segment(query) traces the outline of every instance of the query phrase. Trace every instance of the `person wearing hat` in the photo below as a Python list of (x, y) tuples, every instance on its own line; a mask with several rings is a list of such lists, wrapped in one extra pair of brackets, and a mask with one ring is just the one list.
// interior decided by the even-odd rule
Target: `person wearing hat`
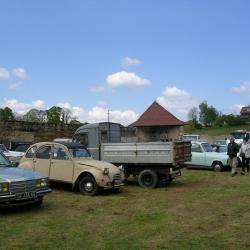
[(235, 143), (235, 140), (233, 136), (232, 138), (231, 136), (230, 141), (227, 148), (227, 154), (229, 157), (229, 164), (231, 168), (231, 176), (233, 176), (237, 174), (236, 168), (237, 162), (237, 154), (239, 151), (239, 147), (237, 143)]

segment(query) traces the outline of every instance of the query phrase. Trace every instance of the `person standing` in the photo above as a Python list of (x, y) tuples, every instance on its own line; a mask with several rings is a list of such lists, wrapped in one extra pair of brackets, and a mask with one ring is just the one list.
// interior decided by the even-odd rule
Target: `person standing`
[(227, 154), (229, 157), (229, 164), (231, 168), (231, 176), (235, 176), (237, 173), (236, 169), (237, 161), (237, 154), (239, 151), (239, 147), (237, 143), (235, 143), (235, 140), (233, 136), (232, 138), (231, 136), (230, 141), (227, 148)]
[(249, 145), (246, 137), (243, 138), (243, 143), (242, 143), (239, 151), (240, 153), (241, 159), (242, 157), (242, 162), (241, 166), (242, 168), (241, 175), (245, 175), (245, 166), (249, 166), (249, 157), (247, 158), (245, 157), (246, 151), (247, 150)]
[(244, 173), (245, 175), (245, 166), (247, 170), (247, 174), (249, 174), (249, 170), (250, 156), (250, 143), (248, 139), (246, 138), (245, 154), (245, 160), (244, 158), (245, 162), (243, 163), (246, 163), (242, 166), (242, 170)]

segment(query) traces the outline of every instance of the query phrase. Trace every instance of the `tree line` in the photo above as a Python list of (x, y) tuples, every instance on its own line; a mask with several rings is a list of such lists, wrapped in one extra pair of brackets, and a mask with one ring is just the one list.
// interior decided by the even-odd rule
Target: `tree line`
[(189, 121), (188, 122), (191, 126), (195, 128), (220, 126), (218, 127), (229, 126), (244, 125), (249, 120), (247, 120), (239, 115), (230, 114), (226, 115), (221, 112), (219, 112), (216, 108), (211, 105), (209, 106), (207, 102), (203, 100), (203, 102), (199, 104), (199, 108), (195, 107), (191, 108), (188, 113), (188, 117)]
[(68, 109), (67, 108), (63, 108), (56, 106), (54, 106), (47, 110), (30, 109), (27, 113), (23, 114), (25, 115), (15, 114), (9, 107), (1, 108), (0, 109), (0, 121), (5, 122), (18, 120), (19, 121), (33, 122), (40, 123), (62, 124), (80, 124), (80, 122), (76, 119), (77, 118), (72, 116), (72, 112)]

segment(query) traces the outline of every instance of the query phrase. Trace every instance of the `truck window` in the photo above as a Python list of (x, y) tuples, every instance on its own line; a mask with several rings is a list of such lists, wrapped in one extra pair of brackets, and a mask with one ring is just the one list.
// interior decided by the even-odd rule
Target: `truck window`
[(201, 146), (198, 144), (193, 144), (191, 150), (192, 152), (196, 152), (201, 153), (202, 151)]

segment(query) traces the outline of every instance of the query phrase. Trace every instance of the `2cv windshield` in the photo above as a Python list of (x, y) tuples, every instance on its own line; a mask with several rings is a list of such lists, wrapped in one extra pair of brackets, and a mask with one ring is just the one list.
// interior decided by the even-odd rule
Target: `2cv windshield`
[(69, 148), (69, 151), (71, 155), (75, 158), (87, 157), (91, 157), (91, 156), (88, 150), (84, 147), (76, 147), (72, 148)]

